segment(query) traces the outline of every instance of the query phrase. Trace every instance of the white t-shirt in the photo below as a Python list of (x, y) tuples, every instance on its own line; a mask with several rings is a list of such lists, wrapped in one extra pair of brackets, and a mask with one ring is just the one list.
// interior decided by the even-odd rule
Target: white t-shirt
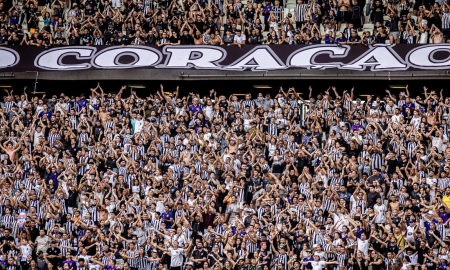
[(41, 251), (45, 253), (50, 246), (50, 237), (46, 235), (44, 237), (38, 236), (35, 241), (37, 244), (37, 251)]
[(380, 205), (376, 204), (375, 203), (374, 208), (373, 206), (374, 210), (378, 212), (378, 214), (375, 219), (375, 223), (385, 223), (385, 218), (386, 206), (383, 204)]
[(428, 38), (428, 32), (424, 31), (424, 32), (420, 34), (420, 36), (418, 44), (427, 44)]
[(246, 40), (246, 38), (245, 34), (242, 34), (242, 32), (240, 36), (236, 35), (235, 34), (234, 39), (238, 44), (242, 44), (242, 42)]
[(435, 178), (428, 178), (430, 177), (426, 178), (426, 184), (430, 185), (431, 187), (433, 184), (434, 183), (438, 184), (437, 183), (437, 179)]
[(421, 117), (413, 117), (410, 122), (410, 123), (414, 125), (414, 127), (418, 129), (420, 127), (421, 121)]
[(176, 235), (173, 236), (172, 240), (176, 240), (180, 245), (186, 244), (187, 242), (185, 237), (182, 233), (180, 236)]
[(162, 213), (164, 212), (164, 206), (163, 201), (156, 201), (156, 211)]
[(414, 265), (418, 263), (418, 254), (413, 254), (409, 255), (410, 261), (411, 259), (411, 264)]
[(368, 254), (369, 243), (368, 240), (365, 240), (357, 239), (358, 247), (358, 251), (362, 251), (364, 254), (364, 256), (367, 256)]
[(39, 137), (41, 136), (45, 136), (45, 132), (41, 130), (41, 132), (39, 132), (35, 131), (34, 134), (34, 146), (36, 146), (39, 142)]
[(134, 124), (135, 128), (134, 132), (137, 133), (137, 132), (141, 132), (142, 128), (144, 124), (144, 119), (138, 120), (139, 119), (134, 119)]
[(312, 269), (315, 270), (322, 270), (325, 266), (325, 261), (311, 261)]
[(170, 252), (171, 260), (171, 267), (181, 267), (183, 263), (183, 256), (184, 250), (181, 248), (174, 249), (171, 247), (169, 247), (168, 250)]
[(109, 178), (108, 184), (109, 183), (114, 185), (114, 179), (115, 175), (113, 174), (108, 174), (106, 171), (103, 176), (104, 178), (108, 177), (106, 178)]
[(184, 108), (185, 107), (179, 108), (180, 107), (175, 107), (176, 114), (179, 114), (180, 116), (184, 116), (185, 111)]
[(69, 109), (69, 104), (64, 102), (65, 103), (62, 103), (58, 102), (55, 106), (55, 108), (57, 112), (59, 111), (63, 117), (65, 115), (65, 111), (68, 111)]
[(213, 106), (207, 106), (209, 105), (205, 106), (203, 110), (207, 117), (208, 116), (210, 119), (213, 115), (213, 111), (214, 112)]
[(341, 221), (341, 222), (336, 229), (342, 232), (343, 225), (344, 226), (348, 226), (349, 224), (349, 223), (348, 219), (345, 218), (343, 214), (337, 214), (333, 213), (334, 223), (335, 224)]
[(392, 116), (392, 121), (395, 122), (399, 123), (403, 117), (400, 113), (399, 115), (396, 115)]
[(32, 248), (28, 245), (23, 246), (21, 245), (20, 247), (22, 255), (22, 261), (26, 261), (27, 257), (27, 256), (32, 254)]

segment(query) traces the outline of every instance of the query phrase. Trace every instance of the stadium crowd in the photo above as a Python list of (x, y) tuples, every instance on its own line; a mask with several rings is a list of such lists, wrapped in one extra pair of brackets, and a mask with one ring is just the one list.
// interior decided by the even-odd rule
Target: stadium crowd
[(294, 88), (280, 89), (277, 94), (247, 94), (243, 97), (222, 95), (213, 90), (204, 96), (194, 93), (182, 96), (178, 88), (167, 92), (163, 87), (141, 97), (132, 89), (103, 89), (99, 83), (88, 95), (69, 96), (63, 93), (47, 99), (7, 90), (0, 107), (0, 268), (8, 270), (165, 270), (323, 270), (382, 270), (449, 270), (450, 150), (448, 143), (450, 99), (424, 87), (424, 95), (410, 96), (408, 88), (396, 95), (388, 91), (382, 96), (368, 96), (365, 101), (355, 97), (353, 89), (340, 92), (335, 88), (310, 90), (308, 100), (304, 100)]
[(159, 46), (201, 44), (217, 45), (300, 44), (331, 44), (335, 43), (355, 45), (360, 44), (367, 46), (377, 43), (401, 43), (410, 44), (445, 43), (450, 41), (450, 18), (449, 7), (445, 1), (415, 0), (315, 0), (255, 0), (156, 0), (82, 0), (0, 0), (0, 46), (32, 45), (46, 47), (72, 45), (155, 45)]

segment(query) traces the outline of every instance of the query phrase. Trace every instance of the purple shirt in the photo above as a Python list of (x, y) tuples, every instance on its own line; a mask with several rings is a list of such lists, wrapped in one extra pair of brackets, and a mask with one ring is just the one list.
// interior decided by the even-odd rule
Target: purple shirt
[(442, 218), (444, 223), (447, 222), (448, 218), (449, 220), (449, 214), (445, 212), (443, 213), (439, 213), (439, 217), (440, 217)]
[[(170, 220), (170, 218), (174, 218), (174, 217), (173, 213), (169, 211), (170, 212), (166, 213), (165, 212), (161, 214), (161, 218), (168, 220)], [(170, 229), (172, 226), (173, 222), (166, 221), (162, 221), (165, 223), (166, 227), (166, 229)]]
[(76, 269), (76, 262), (73, 260), (66, 260), (62, 262), (63, 267), (66, 262), (69, 266), (69, 268)]
[(270, 15), (270, 11), (274, 10), (273, 9), (273, 6), (269, 5), (270, 6), (266, 6), (263, 8), (264, 18), (264, 23), (266, 24)]
[(191, 105), (189, 108), (189, 111), (191, 111), (193, 115), (194, 114), (197, 112), (202, 112), (202, 109), (200, 105), (194, 106), (195, 105)]
[(358, 131), (362, 128), (364, 127), (361, 125), (358, 126), (354, 125), (351, 127), (351, 130), (357, 130)]

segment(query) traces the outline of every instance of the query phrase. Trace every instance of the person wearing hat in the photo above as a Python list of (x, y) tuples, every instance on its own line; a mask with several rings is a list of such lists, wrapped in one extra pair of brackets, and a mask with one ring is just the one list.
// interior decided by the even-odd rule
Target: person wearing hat
[(194, 269), (193, 266), (194, 268), (194, 263), (192, 261), (188, 261), (190, 262), (185, 263), (185, 268), (186, 270), (190, 270)]
[(189, 113), (191, 118), (196, 118), (197, 114), (204, 111), (203, 110), (201, 106), (200, 106), (198, 98), (194, 97), (193, 96), (192, 105), (189, 106)]
[(56, 269), (56, 267), (60, 265), (60, 263), (62, 260), (62, 255), (61, 251), (57, 246), (57, 241), (53, 240), (51, 243), (51, 244), (50, 248), (47, 249), (46, 254), (46, 258), (47, 258), (49, 262), (51, 262), (55, 269)]
[[(77, 112), (79, 112), (89, 104), (89, 100), (86, 99), (84, 93), (81, 93), (80, 96), (79, 100), (76, 102), (76, 106)], [(124, 88), (123, 86), (121, 90), (125, 89), (125, 87)]]

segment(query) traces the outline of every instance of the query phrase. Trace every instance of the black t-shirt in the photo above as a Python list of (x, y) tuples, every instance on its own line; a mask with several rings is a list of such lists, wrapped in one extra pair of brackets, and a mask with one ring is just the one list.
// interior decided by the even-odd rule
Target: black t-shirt
[(69, 195), (67, 200), (68, 202), (68, 207), (75, 207), (77, 206), (77, 202), (78, 192), (76, 191), (69, 190)]
[(379, 6), (375, 5), (373, 11), (372, 9), (371, 18), (374, 24), (377, 22), (378, 22), (382, 23), (384, 14), (385, 14), (385, 9), (383, 5), (381, 3)]
[(155, 24), (155, 26), (158, 31), (164, 29), (165, 27), (165, 26), (163, 21), (157, 21)]
[[(434, 243), (437, 241), (431, 233), (431, 230), (426, 232), (426, 239), (428, 243), (429, 248), (430, 247), (433, 247)], [(439, 238), (441, 238), (440, 232), (436, 230), (433, 233)]]
[(358, 264), (358, 262), (355, 257), (353, 260), (353, 264), (351, 264), (353, 268), (353, 270), (367, 270), (368, 268), (369, 267), (364, 264), (366, 264), (366, 260), (365, 259), (361, 259), (361, 262), (360, 260)]
[(253, 45), (257, 45), (258, 43), (258, 36), (254, 35), (250, 35), (249, 38), (248, 43), (249, 41), (249, 44)]
[(234, 36), (225, 36), (223, 39), (224, 44), (228, 44), (233, 43), (234, 39)]
[(0, 35), (0, 44), (6, 43), (8, 40), (8, 35), (6, 34), (4, 35)]
[(322, 16), (318, 14), (313, 14), (312, 17), (312, 22), (318, 25), (320, 25), (322, 21)]
[(201, 21), (195, 21), (194, 23), (198, 30), (202, 33), (204, 32), (204, 23)]
[(255, 11), (252, 9), (253, 10), (248, 10), (244, 11), (246, 18), (249, 21), (253, 21), (254, 15), (255, 15)]
[(54, 41), (56, 44), (54, 45), (59, 45), (64, 43), (65, 39), (62, 37), (56, 37), (55, 39), (54, 37)]
[(381, 183), (383, 179), (380, 175), (377, 176), (373, 175), (371, 176), (367, 179), (369, 184), (373, 184), (374, 181), (376, 181), (380, 184), (383, 184)]
[(398, 245), (392, 245), (390, 241), (389, 243), (388, 241), (386, 249), (386, 253), (390, 251), (391, 252), (395, 254), (397, 254), (399, 250), (399, 249)]
[(189, 34), (188, 36), (182, 35), (180, 38), (180, 44), (183, 45), (189, 45), (193, 43), (192, 38)]
[(388, 164), (387, 173), (389, 174), (393, 174), (396, 170), (398, 163), (399, 162), (395, 159), (391, 160), (390, 158), (388, 161), (387, 159), (387, 166)]
[(321, 38), (317, 37), (312, 37), (310, 41), (311, 44), (321, 44), (321, 40), (322, 42)]
[(82, 44), (85, 45), (86, 45), (92, 42), (93, 41), (93, 37), (89, 34), (84, 34), (82, 35), (81, 36)]
[(425, 259), (426, 269), (429, 270), (433, 270), (437, 269), (436, 264), (428, 258)]
[(36, 43), (41, 40), (42, 40), (42, 36), (39, 34), (36, 38), (36, 35), (32, 35), (31, 37), (31, 41)]
[(70, 38), (69, 36), (69, 45), (79, 45), (80, 43), (80, 38), (75, 36), (71, 36)]
[(64, 9), (62, 8), (54, 8), (53, 11), (54, 15), (60, 17), (62, 17), (62, 15), (64, 11)]
[(178, 43), (179, 40), (180, 42), (180, 38), (179, 37), (175, 37), (173, 36), (169, 38), (171, 44), (172, 43)]
[(254, 185), (253, 181), (249, 180), (248, 179), (245, 183), (245, 188), (244, 192), (247, 194), (252, 194), (252, 193), (254, 189)]
[(377, 198), (381, 198), (381, 196), (379, 192), (373, 192), (375, 193), (368, 192), (367, 195), (367, 199), (368, 205), (366, 206), (371, 207), (376, 203)]
[(394, 223), (397, 227), (399, 223), (400, 223), (402, 218), (399, 216), (392, 216), (391, 218), (393, 225)]
[(399, 26), (399, 21), (398, 17), (393, 17), (389, 19), (391, 20), (390, 21), (388, 20), (385, 25), (390, 28), (390, 32), (397, 32), (399, 31), (398, 24)]
[[(47, 255), (53, 255), (57, 256), (61, 255), (61, 252), (59, 248), (55, 247), (54, 249), (50, 247), (50, 248), (47, 249)], [(54, 258), (48, 258), (48, 259), (54, 266), (58, 266), (60, 261), (60, 259), (58, 258), (52, 257)]]
[(117, 45), (127, 45), (129, 40), (128, 37), (126, 37), (125, 35), (121, 37), (119, 36), (116, 37), (115, 41)]
[(26, 9), (27, 17), (28, 18), (30, 18), (34, 16), (38, 9), (36, 8), (28, 8)]
[(37, 237), (38, 235), (39, 237), (39, 229), (35, 227), (31, 228), (30, 227), (30, 231), (31, 241), (34, 243)]
[[(202, 259), (207, 257), (208, 255), (207, 251), (203, 249), (202, 251), (198, 250), (193, 251), (193, 253), (192, 255), (194, 259)], [(201, 268), (203, 265), (203, 263), (194, 263), (195, 267), (197, 268)]]
[(94, 11), (91, 7), (91, 9), (85, 9), (85, 16), (93, 16), (94, 15)]
[(24, 37), (24, 35), (23, 31), (19, 30), (17, 31), (16, 32), (16, 33), (20, 41), (22, 41)]
[(361, 41), (361, 37), (357, 35), (355, 37), (351, 36), (349, 39), (350, 42), (360, 42)]
[(0, 243), (4, 244), (3, 249), (3, 250), (5, 253), (10, 250), (11, 250), (11, 245), (10, 247), (9, 243), (14, 243), (14, 237), (10, 236), (6, 237), (7, 236), (4, 236), (0, 238)]
[(424, 261), (424, 254), (427, 254), (429, 250), (429, 248), (428, 247), (422, 248), (420, 246), (416, 248), (416, 249), (418, 253), (418, 261), (419, 263)]
[[(379, 34), (377, 34), (376, 33), (375, 38), (376, 43), (381, 44), (385, 44), (386, 39), (387, 35), (386, 37), (386, 32), (385, 30), (381, 30), (383, 31)], [(385, 36), (382, 36), (383, 35)]]

